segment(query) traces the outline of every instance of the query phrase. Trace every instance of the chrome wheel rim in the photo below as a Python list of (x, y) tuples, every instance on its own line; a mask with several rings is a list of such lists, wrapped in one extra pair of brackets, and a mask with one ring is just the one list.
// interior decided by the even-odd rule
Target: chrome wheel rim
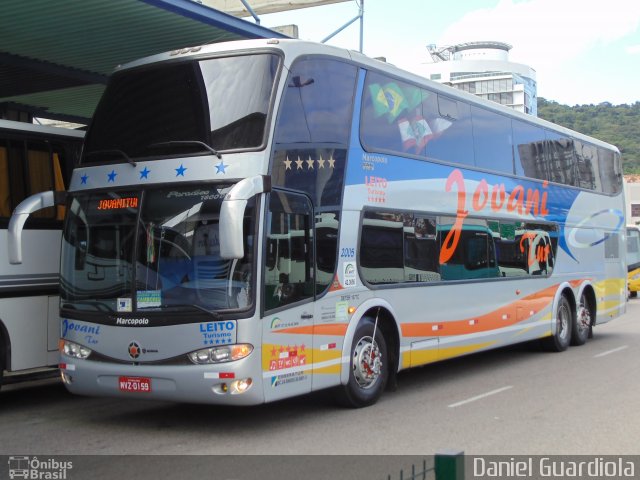
[(367, 336), (360, 339), (355, 346), (352, 356), (352, 369), (354, 377), (359, 387), (363, 389), (370, 389), (376, 384), (381, 375), (382, 367), (382, 360), (378, 344), (373, 341), (372, 337)]
[(569, 309), (565, 302), (559, 307), (558, 314), (558, 335), (562, 340), (568, 337), (570, 325), (570, 319), (571, 317)]
[(591, 314), (590, 310), (587, 306), (584, 297), (582, 297), (579, 308), (577, 314), (578, 312), (577, 326), (580, 332), (584, 332), (584, 331), (589, 329), (591, 325)]

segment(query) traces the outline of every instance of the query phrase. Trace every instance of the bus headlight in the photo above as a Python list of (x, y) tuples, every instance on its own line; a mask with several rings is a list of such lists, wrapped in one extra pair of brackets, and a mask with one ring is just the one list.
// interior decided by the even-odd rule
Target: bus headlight
[(631, 276), (631, 279), (634, 280), (640, 280), (640, 272), (638, 273), (637, 273)]
[(238, 360), (247, 357), (253, 350), (253, 346), (249, 344), (237, 344), (235, 345), (230, 345), (208, 348), (195, 351), (188, 354), (188, 357), (191, 362), (195, 364), (211, 364), (220, 363)]
[(61, 339), (59, 343), (59, 348), (60, 352), (70, 357), (80, 359), (87, 359), (92, 352), (93, 351), (88, 348), (72, 342), (65, 340)]

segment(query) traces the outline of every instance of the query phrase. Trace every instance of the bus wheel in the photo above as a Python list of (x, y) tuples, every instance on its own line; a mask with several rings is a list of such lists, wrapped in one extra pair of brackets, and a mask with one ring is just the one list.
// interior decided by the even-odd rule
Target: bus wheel
[(552, 336), (543, 339), (543, 345), (548, 351), (561, 352), (567, 349), (571, 340), (571, 331), (573, 322), (573, 318), (571, 306), (566, 296), (562, 295), (560, 298), (556, 312), (556, 324), (555, 331)]
[(379, 398), (384, 390), (388, 374), (388, 362), (386, 342), (379, 327), (375, 330), (375, 341), (373, 341), (375, 323), (373, 319), (364, 317), (358, 324), (351, 347), (351, 354), (349, 379), (347, 384), (343, 386), (340, 392), (340, 400), (348, 406), (355, 408), (365, 407), (374, 404)]
[(592, 325), (592, 314), (590, 305), (584, 293), (581, 296), (579, 305), (577, 311), (577, 315), (575, 320), (572, 324), (571, 344), (576, 346), (585, 344), (587, 339), (589, 336)]

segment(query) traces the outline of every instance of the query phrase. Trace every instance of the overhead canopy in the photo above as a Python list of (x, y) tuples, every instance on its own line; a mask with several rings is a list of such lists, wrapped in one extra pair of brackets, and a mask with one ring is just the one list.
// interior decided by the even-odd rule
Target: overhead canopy
[(144, 56), (188, 46), (249, 38), (284, 37), (280, 33), (188, 0), (2, 0), (0, 20), (0, 113), (4, 110), (26, 111), (38, 116), (82, 123), (88, 122), (103, 91), (108, 77), (116, 66)]

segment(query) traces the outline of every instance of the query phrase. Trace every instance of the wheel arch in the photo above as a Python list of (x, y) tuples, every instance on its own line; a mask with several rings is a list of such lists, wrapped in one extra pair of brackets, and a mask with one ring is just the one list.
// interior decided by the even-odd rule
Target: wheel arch
[(551, 323), (552, 331), (555, 331), (556, 323), (556, 315), (558, 308), (560, 300), (563, 296), (566, 297), (570, 304), (571, 308), (571, 313), (574, 320), (576, 315), (577, 307), (576, 297), (573, 289), (570, 283), (566, 282), (562, 282), (559, 286), (556, 292), (552, 306), (552, 310)]
[(400, 355), (400, 330), (394, 310), (388, 302), (375, 298), (366, 301), (358, 307), (352, 316), (345, 335), (342, 352), (341, 384), (346, 385), (349, 379), (350, 370), (348, 366), (351, 354), (351, 346), (356, 329), (362, 318), (369, 317), (374, 319), (378, 318), (378, 326), (383, 334), (387, 344), (388, 357), (390, 362), (388, 385), (395, 385), (395, 376), (397, 373)]
[(594, 287), (590, 281), (586, 281), (580, 285), (577, 297), (579, 299), (584, 295), (587, 300), (591, 315), (591, 325), (592, 327), (596, 325), (597, 307), (597, 301)]

